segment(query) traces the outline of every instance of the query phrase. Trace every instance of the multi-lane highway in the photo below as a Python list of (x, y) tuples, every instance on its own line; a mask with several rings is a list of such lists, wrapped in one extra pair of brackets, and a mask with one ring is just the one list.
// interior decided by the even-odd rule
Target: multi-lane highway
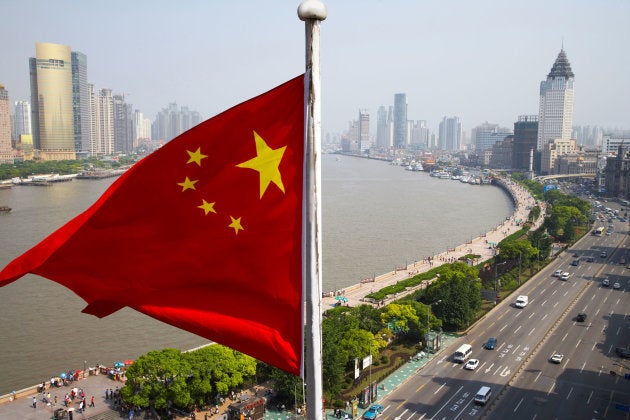
[[(599, 237), (588, 235), (572, 248), (565, 252), (512, 296), (501, 303), (473, 328), (382, 401), (384, 418), (405, 420), (428, 419), (508, 418), (540, 419), (591, 418), (629, 418), (625, 408), (630, 403), (630, 381), (623, 376), (630, 372), (628, 360), (617, 357), (613, 348), (630, 344), (630, 269), (618, 262), (630, 257), (625, 242), (629, 236), (627, 224), (617, 221), (611, 235)], [(474, 347), (470, 358), (480, 359), (475, 371), (464, 370), (462, 364), (453, 363), (452, 354), (464, 342)], [(474, 397), (481, 386), (489, 386), (492, 390), (490, 401), (485, 407), (475, 405)], [(528, 295), (529, 304), (521, 309), (514, 307), (515, 295)], [(496, 337), (498, 341), (494, 351), (482, 347), (489, 337)], [(612, 284), (620, 282), (620, 290), (601, 286), (603, 277), (608, 277)], [(552, 275), (558, 269), (569, 272), (571, 277), (565, 281)], [(563, 353), (562, 363), (557, 364), (548, 361), (553, 353)], [(576, 315), (583, 311), (587, 316), (585, 322), (577, 322)], [(570, 265), (576, 259), (581, 260), (578, 266)]]

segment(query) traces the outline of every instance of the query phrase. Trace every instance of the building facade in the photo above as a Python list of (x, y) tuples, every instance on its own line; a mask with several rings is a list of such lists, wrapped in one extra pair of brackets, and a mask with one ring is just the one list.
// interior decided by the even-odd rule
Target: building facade
[(9, 96), (8, 92), (3, 85), (0, 85), (0, 164), (9, 163), (14, 163), (14, 156), (12, 146), (12, 135), (11, 120)]
[(408, 134), (407, 111), (406, 93), (396, 93), (394, 97), (393, 124), (393, 145), (395, 149), (406, 149), (408, 142), (407, 132)]
[(29, 101), (16, 101), (14, 104), (13, 127), (13, 140), (14, 142), (19, 140), (21, 135), (32, 135), (31, 122), (31, 109)]
[(391, 123), (388, 112), (385, 106), (380, 106), (377, 112), (376, 133), (376, 148), (380, 151), (386, 151), (390, 149), (391, 143), (390, 127)]
[(74, 136), (74, 142), (75, 152), (80, 156), (86, 157), (89, 152), (90, 119), (89, 102), (89, 96), (87, 72), (87, 59), (86, 55), (79, 52), (71, 51), (72, 67), (72, 81)]
[(52, 160), (75, 159), (74, 113), (73, 106), (72, 73), (72, 61), (70, 47), (64, 45), (48, 43), (36, 43), (36, 56), (29, 59), (31, 94), (33, 139), (36, 152), (36, 158), (43, 160)]
[(359, 110), (358, 129), (358, 148), (361, 153), (367, 153), (370, 149), (370, 118), (369, 114), (367, 110)]
[(533, 170), (533, 151), (537, 151), (538, 123), (538, 115), (522, 115), (518, 117), (518, 121), (514, 123), (513, 162), (513, 169), (521, 171), (529, 171), (531, 166)]
[(604, 192), (607, 197), (620, 197), (626, 199), (630, 198), (630, 157), (628, 154), (628, 146), (619, 145), (615, 156), (608, 157), (606, 160), (606, 165), (604, 169)]
[(558, 173), (555, 171), (556, 160), (560, 155), (576, 153), (577, 147), (576, 141), (572, 139), (568, 140), (556, 139), (546, 144), (541, 153), (541, 169), (540, 171), (541, 175), (549, 175)]
[(573, 118), (574, 98), (574, 75), (569, 62), (563, 49), (561, 49), (546, 80), (541, 82), (540, 87), (538, 127), (537, 146), (537, 150), (543, 150), (546, 144), (556, 139), (567, 140), (571, 139)]
[(439, 125), (438, 148), (442, 150), (451, 151), (457, 151), (461, 149), (462, 135), (462, 125), (459, 118), (455, 116), (453, 117), (443, 117), (443, 118)]

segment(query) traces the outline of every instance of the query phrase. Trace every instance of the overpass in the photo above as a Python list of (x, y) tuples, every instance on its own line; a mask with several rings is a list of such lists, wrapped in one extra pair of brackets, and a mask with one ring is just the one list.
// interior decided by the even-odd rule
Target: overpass
[(593, 178), (597, 175), (594, 173), (579, 173), (577, 174), (562, 174), (546, 175), (538, 176), (534, 177), (535, 180), (544, 181), (550, 180), (553, 179), (576, 178)]

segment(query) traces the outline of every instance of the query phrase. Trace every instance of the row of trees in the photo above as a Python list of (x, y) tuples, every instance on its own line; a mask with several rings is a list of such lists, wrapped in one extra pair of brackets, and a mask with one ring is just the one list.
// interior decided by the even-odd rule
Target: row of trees
[(62, 175), (78, 173), (87, 168), (116, 168), (122, 165), (130, 165), (139, 158), (132, 156), (122, 156), (114, 160), (105, 161), (95, 158), (91, 158), (83, 160), (40, 161), (19, 161), (12, 164), (0, 164), (0, 180), (5, 180), (17, 177), (26, 178), (34, 174), (44, 174), (57, 173)]

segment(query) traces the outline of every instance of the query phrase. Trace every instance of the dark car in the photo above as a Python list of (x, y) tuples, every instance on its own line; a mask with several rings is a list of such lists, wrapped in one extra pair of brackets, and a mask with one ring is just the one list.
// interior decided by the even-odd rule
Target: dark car
[(622, 347), (618, 347), (616, 348), (615, 349), (615, 353), (619, 356), (623, 358), (630, 358), (630, 350), (627, 348)]
[(487, 349), (491, 350), (495, 348), (496, 347), (497, 339), (493, 337), (492, 337), (487, 340), (488, 341), (484, 344), (484, 348)]
[(576, 321), (579, 322), (584, 322), (586, 320), (587, 316), (587, 314), (582, 312), (580, 314), (579, 312), (576, 318)]

